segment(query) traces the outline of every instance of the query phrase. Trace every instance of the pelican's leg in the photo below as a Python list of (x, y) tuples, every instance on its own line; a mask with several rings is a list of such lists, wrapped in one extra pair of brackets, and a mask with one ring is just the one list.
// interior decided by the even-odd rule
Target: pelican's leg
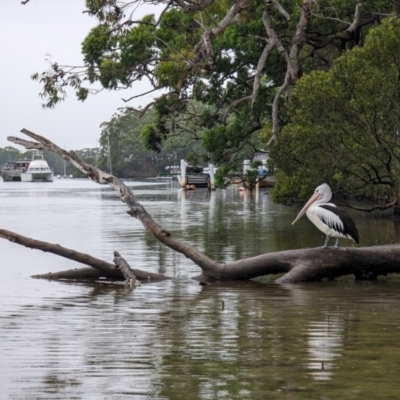
[(336, 241), (333, 247), (331, 248), (338, 248), (339, 238), (338, 236), (336, 239)]
[(319, 248), (325, 249), (328, 248), (328, 245), (330, 238), (329, 234), (328, 236), (327, 234), (324, 245), (320, 247), (316, 247)]

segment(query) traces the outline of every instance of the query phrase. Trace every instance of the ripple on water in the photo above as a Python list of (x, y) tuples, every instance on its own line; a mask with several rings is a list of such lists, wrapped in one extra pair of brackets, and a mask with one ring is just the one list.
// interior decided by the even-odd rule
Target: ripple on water
[[(111, 190), (77, 181), (49, 186), (13, 187), (0, 191), (0, 215), (3, 227), (39, 239), (52, 241), (111, 261), (113, 251), (117, 250), (136, 268), (165, 273), (175, 280), (142, 286), (134, 291), (108, 285), (70, 284), (29, 279), (31, 274), (77, 267), (68, 260), (23, 248), (17, 250), (14, 244), (0, 241), (2, 275), (0, 287), (0, 398), (9, 399), (247, 399), (398, 398), (398, 335), (400, 324), (399, 284), (395, 282), (360, 284), (342, 282), (279, 287), (265, 281), (216, 284), (202, 287), (189, 278), (199, 273), (199, 269), (183, 257), (161, 246), (135, 219), (127, 217), (124, 206)], [(169, 186), (135, 186), (136, 195), (163, 228), (206, 251), (208, 255), (221, 261), (251, 256), (271, 250), (301, 246), (304, 239), (309, 244), (320, 237), (314, 235), (313, 227), (295, 243), (288, 240), (296, 236), (289, 228), (293, 210), (271, 204), (266, 195), (243, 198), (231, 189), (210, 194), (200, 191), (187, 195)]]

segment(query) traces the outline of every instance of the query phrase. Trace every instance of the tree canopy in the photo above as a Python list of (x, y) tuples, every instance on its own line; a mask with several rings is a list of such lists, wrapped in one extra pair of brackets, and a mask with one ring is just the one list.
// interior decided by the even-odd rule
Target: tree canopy
[[(329, 182), (335, 192), (340, 191), (344, 194), (368, 196), (383, 201), (372, 208), (398, 207), (399, 199), (397, 164), (398, 117), (394, 115), (397, 108), (396, 59), (392, 46), (398, 46), (391, 29), (396, 29), (400, 6), (399, 0), (321, 0), (266, 0), (262, 2), (251, 0), (185, 0), (130, 2), (115, 0), (87, 0), (85, 12), (99, 21), (82, 42), (83, 67), (67, 66), (54, 62), (48, 71), (32, 76), (42, 84), (43, 105), (50, 108), (65, 99), (68, 87), (72, 87), (80, 101), (98, 90), (125, 90), (125, 103), (146, 94), (154, 93), (154, 100), (136, 109), (128, 105), (123, 118), (105, 124), (108, 138), (118, 138), (114, 151), (140, 153), (127, 144), (134, 136), (115, 132), (124, 124), (136, 126), (135, 118), (148, 114), (146, 122), (134, 135), (142, 137), (142, 149), (160, 152), (169, 138), (181, 135), (187, 140), (202, 144), (201, 157), (220, 166), (220, 171), (236, 171), (243, 159), (252, 159), (256, 152), (269, 150), (278, 170), (277, 183), (273, 199), (283, 202), (303, 196), (323, 180)], [(143, 4), (156, 5), (161, 13), (135, 19), (135, 9)], [(147, 81), (150, 88), (146, 93), (138, 93), (136, 83), (140, 81)], [(120, 160), (127, 160), (129, 156), (125, 154)], [(137, 115), (128, 118), (130, 112)]]
[(389, 18), (381, 25), (370, 30), (363, 47), (354, 48), (335, 60), (332, 67), (328, 72), (314, 71), (301, 79), (293, 90), (290, 114), (292, 119), (283, 129), (279, 141), (273, 146), (272, 153), (279, 177), (274, 195), (278, 201), (301, 197), (311, 192), (318, 183), (325, 181), (343, 194), (381, 199), (379, 203), (373, 207), (383, 209), (394, 206), (397, 211), (400, 207), (400, 60), (400, 19)]
[[(193, 122), (189, 117), (186, 121), (178, 117), (176, 124), (184, 126), (180, 131), (170, 135), (164, 140), (158, 140), (154, 118), (155, 111), (151, 110), (140, 118), (138, 114), (129, 110), (125, 110), (117, 113), (108, 121), (101, 125), (102, 130), (100, 140), (100, 153), (99, 166), (108, 171), (112, 170), (115, 175), (125, 178), (155, 176), (162, 172), (169, 172), (165, 169), (179, 165), (180, 159), (185, 159), (194, 164), (200, 164), (205, 156), (204, 150), (200, 143), (200, 138), (194, 139), (190, 132), (190, 127)], [(193, 103), (188, 106), (188, 110), (193, 108), (193, 119), (197, 105)], [(154, 150), (153, 146), (157, 146), (157, 150)]]
[[(98, 19), (98, 25), (92, 29), (82, 43), (83, 67), (61, 65), (54, 61), (49, 71), (32, 75), (42, 84), (42, 96), (45, 107), (53, 107), (65, 98), (68, 85), (72, 87), (81, 101), (85, 100), (90, 93), (99, 90), (126, 90), (126, 102), (143, 94), (136, 91), (135, 82), (147, 80), (154, 95), (154, 101), (136, 110), (141, 115), (151, 108), (155, 110), (153, 122), (146, 129), (149, 148), (159, 151), (161, 142), (170, 135), (183, 130), (182, 122), (191, 119), (190, 133), (195, 139), (199, 137), (210, 160), (219, 164), (235, 162), (244, 158), (250, 158), (254, 152), (265, 146), (259, 142), (258, 135), (263, 132), (269, 144), (279, 137), (281, 129), (288, 121), (286, 105), (291, 88), (303, 74), (316, 70), (329, 70), (334, 59), (348, 49), (363, 44), (368, 28), (381, 22), (382, 17), (399, 11), (398, 0), (324, 0), (317, 2), (310, 0), (268, 0), (261, 2), (250, 0), (172, 0), (167, 3), (163, 1), (125, 2), (118, 0), (86, 0), (87, 13)], [(146, 3), (163, 7), (160, 16), (150, 15), (136, 21), (134, 9)], [(193, 99), (204, 105), (196, 110), (196, 119), (188, 108)]]

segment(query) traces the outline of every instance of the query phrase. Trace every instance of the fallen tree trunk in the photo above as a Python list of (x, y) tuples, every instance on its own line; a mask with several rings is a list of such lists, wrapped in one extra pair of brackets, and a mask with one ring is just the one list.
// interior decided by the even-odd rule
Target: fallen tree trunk
[[(26, 237), (4, 229), (0, 229), (0, 237), (28, 248), (40, 250), (54, 254), (92, 267), (91, 270), (87, 268), (75, 269), (64, 271), (57, 273), (50, 273), (42, 275), (35, 275), (34, 278), (41, 278), (57, 280), (58, 279), (93, 279), (102, 278), (124, 280), (125, 278), (122, 272), (114, 265), (105, 261), (98, 259), (87, 254), (63, 247), (59, 245)], [(170, 279), (164, 275), (151, 273), (136, 269), (132, 269), (133, 274), (142, 282), (152, 282)]]
[[(208, 269), (194, 279), (204, 283), (225, 280), (246, 280), (266, 275), (285, 274), (274, 282), (283, 284), (316, 281), (327, 279), (331, 280), (344, 275), (354, 274), (356, 280), (374, 280), (380, 275), (386, 276), (391, 273), (400, 273), (400, 245), (389, 245), (387, 246), (380, 246), (356, 248), (322, 249), (304, 249), (283, 251), (265, 254), (225, 264), (220, 264), (212, 270)], [(93, 268), (83, 268), (32, 276), (38, 278), (57, 280), (96, 280), (101, 278), (131, 281), (135, 287), (135, 278), (142, 282), (154, 282), (171, 279), (163, 275), (151, 273), (136, 269), (131, 269), (126, 261), (116, 252), (114, 261), (119, 267), (117, 269), (114, 265), (79, 252), (65, 248), (57, 244), (53, 244), (24, 237), (13, 232), (0, 229), (0, 236), (20, 245), (31, 248), (53, 253), (91, 266)]]
[[(202, 274), (193, 278), (206, 283), (221, 280), (243, 280), (271, 274), (285, 274), (276, 280), (277, 283), (291, 283), (311, 281), (319, 281), (323, 279), (333, 279), (344, 275), (353, 274), (356, 279), (375, 279), (380, 275), (386, 275), (390, 273), (400, 273), (400, 245), (382, 246), (357, 248), (321, 249), (306, 249), (292, 250), (266, 254), (225, 264), (219, 263), (209, 258), (193, 246), (179, 240), (160, 227), (147, 212), (135, 199), (132, 192), (124, 183), (114, 176), (106, 173), (88, 164), (73, 152), (67, 152), (45, 138), (24, 129), (20, 131), (38, 141), (32, 142), (13, 137), (7, 139), (28, 149), (47, 150), (57, 154), (74, 165), (89, 176), (94, 181), (101, 184), (108, 184), (121, 194), (121, 200), (129, 207), (128, 214), (136, 218), (162, 243), (174, 250), (183, 254), (201, 268)], [(29, 247), (51, 252), (83, 263), (97, 269), (99, 274), (105, 277), (123, 279), (121, 272), (113, 265), (85, 254), (56, 245), (30, 239), (6, 230), (0, 230), (0, 236), (19, 244)], [(150, 281), (170, 279), (162, 275), (152, 274), (138, 270), (131, 270), (139, 281)], [(73, 272), (69, 270), (51, 276), (58, 276), (63, 278), (75, 276)], [(77, 270), (76, 276), (91, 275), (86, 269)], [(36, 277), (50, 278), (48, 274)], [(116, 256), (117, 264), (122, 257)]]

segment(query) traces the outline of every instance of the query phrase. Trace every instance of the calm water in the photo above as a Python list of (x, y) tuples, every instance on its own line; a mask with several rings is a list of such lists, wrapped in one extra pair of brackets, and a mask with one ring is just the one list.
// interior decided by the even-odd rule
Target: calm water
[[(393, 278), (373, 283), (354, 283), (348, 278), (336, 282), (286, 286), (274, 285), (273, 278), (201, 286), (190, 278), (201, 271), (189, 260), (160, 245), (137, 221), (126, 214), (126, 209), (112, 190), (84, 180), (61, 180), (50, 183), (0, 183), (0, 227), (31, 237), (60, 244), (111, 261), (115, 249), (134, 267), (167, 275), (175, 279), (157, 284), (143, 285), (134, 291), (108, 285), (71, 284), (32, 279), (30, 275), (78, 267), (77, 263), (35, 250), (30, 250), (0, 239), (1, 274), (0, 285), (0, 399), (202, 399), (398, 399), (400, 395), (400, 282)], [(163, 228), (198, 247), (217, 260), (226, 261), (278, 250), (322, 245), (324, 237), (304, 218), (292, 228), (291, 222), (298, 210), (272, 204), (268, 194), (240, 194), (236, 187), (210, 194), (206, 190), (184, 193), (169, 183), (165, 184), (130, 182), (138, 199)], [(355, 214), (363, 245), (399, 242), (398, 230), (392, 221), (371, 219)]]

